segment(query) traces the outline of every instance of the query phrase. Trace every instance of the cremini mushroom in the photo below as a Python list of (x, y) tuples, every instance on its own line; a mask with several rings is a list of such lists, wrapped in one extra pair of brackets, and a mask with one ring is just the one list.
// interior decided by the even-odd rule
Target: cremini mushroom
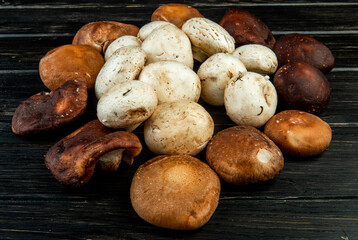
[(279, 148), (264, 134), (255, 128), (250, 126), (235, 126), (223, 130), (214, 135), (212, 139), (209, 143), (206, 150), (206, 159), (208, 163), (226, 183), (238, 185), (247, 185), (267, 181), (276, 177), (283, 168), (284, 164), (284, 158)]
[(187, 155), (179, 155), (167, 156), (163, 155), (154, 158), (141, 165), (136, 172), (132, 180), (130, 191), (130, 197), (132, 205), (135, 211), (142, 219), (156, 226), (173, 229), (186, 230), (196, 229), (202, 226), (208, 222), (216, 209), (218, 205), (221, 186), (218, 176), (215, 173), (209, 166), (198, 159)]
[(119, 149), (124, 149), (123, 158), (130, 161), (141, 152), (142, 146), (138, 138), (134, 134), (124, 131), (120, 131), (114, 132), (103, 125), (97, 120), (93, 120), (78, 129), (58, 142), (50, 148), (45, 157), (45, 163), (47, 167), (58, 181), (62, 184), (74, 187), (78, 187), (87, 183), (90, 179), (94, 172), (96, 163), (97, 163), (100, 157), (109, 152)]

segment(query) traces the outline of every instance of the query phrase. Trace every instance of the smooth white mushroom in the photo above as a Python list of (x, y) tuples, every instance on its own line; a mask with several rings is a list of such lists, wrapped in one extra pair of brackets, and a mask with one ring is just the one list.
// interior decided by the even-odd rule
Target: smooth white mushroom
[(151, 85), (157, 94), (159, 103), (178, 100), (185, 99), (197, 102), (200, 97), (201, 85), (200, 80), (197, 74), (190, 68), (184, 64), (179, 62), (173, 61), (162, 61), (150, 64), (144, 67), (138, 79)]
[(218, 53), (213, 55), (200, 65), (197, 73), (201, 81), (201, 98), (206, 102), (212, 105), (219, 106), (224, 105), (224, 91), (227, 84), (231, 78), (237, 75), (246, 73), (247, 71), (243, 63), (237, 58), (227, 53)]
[(239, 125), (247, 125), (255, 127), (261, 127), (274, 115), (277, 105), (277, 94), (274, 86), (269, 80), (268, 76), (265, 77), (260, 74), (252, 72), (247, 72), (246, 74), (233, 77), (228, 84), (224, 92), (224, 102), (226, 111), (231, 120)]
[(141, 41), (144, 41), (149, 35), (152, 31), (159, 27), (161, 27), (165, 25), (175, 25), (171, 23), (166, 21), (152, 21), (142, 26), (139, 30), (137, 36)]
[(184, 32), (173, 24), (168, 24), (157, 28), (149, 34), (142, 44), (142, 48), (147, 54), (148, 59), (146, 64), (152, 63), (165, 60), (172, 60), (184, 63), (186, 65), (191, 68), (193, 68), (194, 61), (193, 58), (190, 40)]
[(107, 48), (104, 56), (106, 62), (112, 54), (117, 50), (122, 47), (129, 46), (141, 46), (142, 42), (139, 38), (131, 35), (127, 35), (120, 37), (113, 41)]
[(96, 80), (95, 85), (95, 93), (97, 98), (100, 99), (103, 94), (109, 89), (110, 89), (119, 83), (130, 80), (135, 80), (138, 76), (142, 69), (145, 63), (147, 58), (146, 54), (141, 47), (135, 46), (127, 46), (121, 48), (114, 52), (110, 58), (106, 61), (99, 73)]

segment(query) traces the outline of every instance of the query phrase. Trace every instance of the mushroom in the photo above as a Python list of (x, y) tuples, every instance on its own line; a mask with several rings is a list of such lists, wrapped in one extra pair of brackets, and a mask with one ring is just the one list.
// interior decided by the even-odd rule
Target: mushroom
[(144, 124), (144, 139), (148, 147), (153, 153), (158, 154), (176, 155), (177, 154), (185, 154), (194, 156), (204, 149), (208, 142), (211, 138), (214, 131), (214, 123), (209, 113), (199, 104), (195, 102), (183, 99), (175, 101), (159, 104), (153, 114)]
[(227, 115), (229, 116), (232, 121), (239, 125), (248, 125), (256, 127), (262, 127), (275, 113), (277, 105), (277, 94), (274, 85), (269, 81), (268, 76), (265, 77), (257, 73), (247, 72), (246, 74), (234, 76), (227, 85), (224, 92), (224, 103)]
[(227, 53), (218, 53), (213, 55), (200, 65), (197, 73), (200, 79), (201, 83), (201, 98), (206, 102), (212, 105), (219, 106), (224, 105), (224, 91), (227, 84), (231, 79), (233, 77), (237, 75), (246, 73), (247, 71), (243, 63), (237, 58)]
[(97, 98), (100, 99), (101, 97), (107, 90), (112, 88), (119, 83), (129, 80), (135, 80), (138, 76), (142, 69), (145, 63), (147, 58), (146, 54), (141, 47), (135, 46), (128, 46), (117, 49), (112, 55), (106, 62), (100, 71), (97, 77), (95, 84), (95, 93)]
[(279, 148), (264, 134), (255, 128), (250, 126), (235, 126), (223, 130), (214, 135), (212, 139), (209, 143), (206, 150), (206, 159), (208, 163), (225, 182), (237, 185), (247, 185), (267, 181), (276, 177), (283, 168), (284, 164), (283, 156)]
[(203, 51), (209, 56), (221, 52), (230, 53), (235, 50), (235, 41), (225, 29), (218, 24), (206, 18), (198, 17), (190, 19), (183, 24), (182, 29), (188, 36), (192, 44)]
[(162, 155), (154, 158), (148, 161), (139, 167), (133, 177), (130, 189), (130, 197), (132, 205), (136, 213), (144, 220), (156, 226), (173, 229), (184, 230), (196, 229), (207, 223), (213, 214), (217, 207), (221, 188), (219, 178), (210, 167), (196, 158), (185, 155), (178, 155), (168, 156)]
[(117, 50), (122, 47), (129, 46), (141, 46), (142, 41), (137, 37), (130, 35), (127, 35), (120, 37), (115, 40), (110, 44), (108, 46), (105, 52), (104, 58), (106, 62), (110, 56)]
[(58, 128), (63, 125), (74, 121), (83, 114), (86, 108), (88, 95), (86, 85), (83, 81), (71, 80), (66, 82), (56, 90), (49, 92), (42, 92), (32, 96), (20, 104), (15, 111), (12, 120), (12, 131), (16, 134), (20, 135), (33, 134)]
[(123, 157), (126, 161), (130, 161), (140, 153), (142, 148), (140, 141), (134, 134), (128, 132), (122, 131), (113, 132), (104, 126), (97, 120), (93, 120), (78, 129), (58, 142), (50, 148), (45, 157), (45, 163), (47, 167), (52, 173), (55, 178), (62, 184), (74, 187), (78, 187), (83, 185), (89, 181), (94, 172), (96, 164), (101, 156), (108, 152), (119, 149), (124, 149)]
[(144, 41), (150, 34), (151, 33), (156, 29), (165, 25), (175, 25), (171, 23), (166, 21), (155, 21), (147, 23), (140, 28), (138, 33), (137, 36), (141, 41)]
[(327, 123), (317, 116), (306, 112), (295, 110), (286, 110), (275, 115), (269, 120), (265, 126), (264, 131), (267, 136), (275, 142), (282, 152), (294, 156), (307, 157), (319, 154), (325, 150), (330, 144), (332, 136), (332, 132), (328, 123)]
[(142, 48), (147, 54), (148, 59), (146, 64), (152, 63), (165, 60), (172, 60), (184, 63), (186, 65), (191, 68), (193, 68), (194, 61), (193, 58), (190, 40), (184, 32), (173, 24), (166, 24), (166, 25), (159, 27), (152, 31), (142, 43)]
[(40, 77), (45, 86), (51, 90), (55, 90), (68, 80), (77, 80), (84, 81), (87, 85), (88, 91), (94, 88), (96, 78), (104, 63), (104, 60), (101, 54), (96, 51), (93, 47), (81, 45), (68, 45), (60, 46), (47, 52), (45, 56), (40, 59), (39, 68)]
[(94, 47), (98, 52), (103, 53), (105, 52), (108, 45), (114, 40), (122, 36), (127, 35), (131, 35), (136, 36), (139, 30), (137, 26), (114, 21), (99, 21), (97, 22), (92, 22), (85, 25), (80, 28), (73, 39), (72, 44), (81, 45), (88, 45)]
[(170, 22), (174, 24), (178, 27), (181, 28), (184, 23), (189, 19), (195, 17), (203, 17), (203, 15), (196, 9), (190, 6), (184, 4), (180, 4), (170, 3), (171, 4), (166, 4), (159, 7), (153, 12), (151, 17), (151, 21), (166, 21)]
[(243, 45), (237, 48), (232, 54), (234, 56), (239, 58), (241, 62), (245, 65), (247, 71), (259, 73), (263, 75), (270, 75), (276, 72), (278, 64), (277, 58), (274, 52), (269, 48), (265, 46), (257, 44), (246, 44), (248, 45)]
[(164, 102), (185, 99), (197, 102), (200, 97), (201, 86), (199, 77), (193, 70), (184, 64), (180, 62), (174, 61), (159, 61), (145, 66), (139, 76), (138, 80), (147, 83), (151, 85), (155, 91), (158, 97), (158, 102), (159, 104)]
[(107, 91), (99, 100), (97, 106), (97, 114), (98, 118), (105, 126), (116, 129), (123, 128), (130, 128), (133, 130), (132, 126), (136, 126), (149, 118), (154, 111), (158, 103), (158, 99), (156, 94), (152, 87), (148, 84), (137, 80), (132, 80), (120, 83)]

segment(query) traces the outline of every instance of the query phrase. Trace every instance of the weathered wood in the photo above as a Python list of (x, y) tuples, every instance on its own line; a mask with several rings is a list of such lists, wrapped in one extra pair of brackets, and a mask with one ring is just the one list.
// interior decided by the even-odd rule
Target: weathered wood
[[(113, 173), (96, 172), (90, 182), (81, 189), (70, 189), (59, 184), (44, 165), (44, 155), (53, 144), (83, 124), (96, 117), (96, 100), (92, 91), (88, 108), (84, 116), (74, 123), (55, 131), (37, 136), (18, 137), (11, 132), (11, 118), (19, 103), (38, 92), (47, 90), (40, 80), (38, 72), (38, 62), (47, 51), (60, 45), (70, 43), (76, 31), (86, 23), (99, 20), (117, 20), (140, 26), (149, 21), (152, 11), (158, 6), (172, 1), (107, 0), (103, 1), (42, 1), (1, 0), (0, 8), (0, 109), (0, 239), (187, 239), (358, 239), (358, 80), (358, 61), (357, 56), (358, 28), (356, 16), (358, 5), (355, 1), (341, 3), (336, 1), (312, 2), (300, 0), (294, 1), (179, 1), (196, 7), (209, 18), (218, 22), (228, 8), (240, 7), (248, 10), (262, 19), (273, 31), (276, 37), (291, 32), (299, 32), (311, 35), (328, 46), (336, 58), (335, 68), (327, 76), (332, 88), (332, 96), (327, 109), (319, 116), (329, 123), (333, 131), (333, 139), (328, 149), (320, 155), (304, 159), (285, 156), (285, 168), (273, 181), (245, 187), (232, 186), (223, 182), (219, 206), (208, 224), (198, 230), (185, 232), (157, 228), (141, 220), (131, 207), (129, 196), (131, 180), (138, 166), (154, 156), (145, 146), (131, 167), (124, 162), (118, 171)], [(215, 133), (234, 124), (226, 115), (224, 107), (214, 107), (200, 102), (211, 114), (215, 123)], [(134, 131), (143, 142), (143, 125)], [(205, 151), (196, 156), (205, 162)]]

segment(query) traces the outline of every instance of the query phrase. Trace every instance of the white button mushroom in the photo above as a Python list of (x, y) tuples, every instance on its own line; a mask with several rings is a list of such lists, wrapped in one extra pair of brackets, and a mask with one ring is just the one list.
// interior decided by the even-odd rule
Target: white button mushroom
[(147, 38), (143, 41), (142, 46), (143, 50), (147, 53), (148, 61), (147, 59), (147, 64), (165, 60), (172, 60), (184, 63), (186, 65), (191, 68), (193, 68), (194, 61), (193, 58), (191, 46), (191, 42), (185, 33), (173, 24), (168, 24), (157, 28), (149, 34)]
[(127, 46), (121, 48), (114, 52), (110, 58), (106, 62), (101, 69), (97, 77), (95, 84), (95, 94), (98, 99), (109, 89), (113, 87), (117, 84), (129, 80), (135, 80), (138, 76), (142, 69), (147, 59), (146, 54), (143, 49), (137, 46)]
[(177, 154), (185, 154), (194, 156), (204, 149), (214, 132), (214, 123), (209, 113), (198, 103), (187, 100), (178, 100), (180, 101), (166, 102), (158, 105), (151, 117), (144, 123), (144, 139), (146, 144), (153, 153), (170, 155)]
[(227, 84), (231, 78), (239, 74), (243, 74), (247, 72), (247, 71), (243, 63), (237, 58), (227, 53), (218, 53), (213, 55), (204, 62), (199, 68), (197, 73), (201, 81), (201, 98), (206, 102), (212, 105), (219, 106), (224, 105), (224, 91)]
[(108, 127), (117, 129), (120, 128), (129, 128), (142, 122), (149, 118), (157, 106), (158, 100), (155, 92), (150, 85), (140, 81), (134, 80), (122, 82), (107, 91), (99, 100), (97, 106), (97, 115), (102, 124)]
[(182, 63), (174, 61), (162, 61), (150, 64), (144, 67), (138, 79), (151, 85), (157, 94), (159, 103), (178, 100), (185, 99), (197, 102), (200, 97), (201, 86), (199, 77), (192, 69)]
[(122, 47), (129, 46), (141, 46), (142, 42), (139, 38), (131, 35), (126, 35), (121, 37), (120, 37), (113, 41), (107, 48), (105, 52), (105, 61), (107, 61), (110, 56), (117, 50)]
[(224, 103), (227, 114), (232, 121), (240, 125), (247, 125), (255, 127), (261, 127), (274, 115), (277, 105), (277, 94), (275, 88), (272, 83), (268, 80), (268, 76), (265, 77), (257, 73), (252, 72), (248, 72), (243, 75), (238, 75), (232, 78), (226, 87), (224, 94)]
[(238, 57), (243, 63), (248, 71), (253, 72), (259, 73), (265, 75), (269, 75), (274, 73), (277, 69), (278, 65), (278, 61), (276, 56), (274, 52), (269, 48), (265, 46), (257, 44), (246, 44), (248, 45), (243, 45), (237, 48), (231, 55)]
[(235, 50), (235, 41), (233, 37), (222, 27), (218, 24), (208, 19), (204, 18), (191, 18), (183, 24), (182, 29), (188, 36), (190, 39), (192, 44), (200, 49), (206, 53), (210, 56), (216, 53), (223, 52), (230, 53)]
[(175, 25), (171, 23), (166, 21), (152, 21), (142, 26), (139, 30), (137, 36), (141, 41), (144, 41), (152, 31), (159, 27), (161, 27), (165, 25)]

